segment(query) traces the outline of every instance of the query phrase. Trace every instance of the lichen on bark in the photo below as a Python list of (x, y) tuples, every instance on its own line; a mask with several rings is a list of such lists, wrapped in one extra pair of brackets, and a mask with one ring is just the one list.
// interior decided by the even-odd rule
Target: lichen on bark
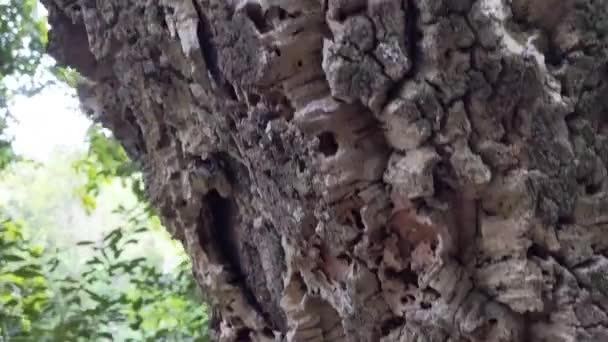
[(82, 1), (46, 0), (51, 27), (49, 51), (62, 63), (75, 67), (89, 80), (79, 89), (83, 106), (115, 134), (131, 157), (142, 165), (150, 198), (172, 235), (183, 242), (193, 261), (196, 280), (213, 301), (215, 338), (222, 341), (608, 341), (607, 293), (608, 143), (605, 114), (608, 109), (607, 56), (608, 4), (602, 0), (244, 0)]

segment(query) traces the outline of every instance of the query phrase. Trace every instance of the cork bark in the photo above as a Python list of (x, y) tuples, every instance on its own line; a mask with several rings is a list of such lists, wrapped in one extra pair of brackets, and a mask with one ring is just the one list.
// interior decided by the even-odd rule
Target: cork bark
[(608, 132), (606, 123), (608, 107), (608, 2), (602, 0), (299, 0), (45, 0), (51, 25), (49, 52), (61, 63), (74, 67), (89, 80), (79, 88), (83, 107), (112, 131), (143, 169), (150, 198), (172, 236), (182, 241), (192, 259), (195, 278), (212, 300), (214, 339), (226, 341), (608, 341)]

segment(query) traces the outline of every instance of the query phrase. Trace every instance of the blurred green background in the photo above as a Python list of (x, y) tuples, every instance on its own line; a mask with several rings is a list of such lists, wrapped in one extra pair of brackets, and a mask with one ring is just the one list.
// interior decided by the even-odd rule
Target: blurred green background
[(75, 71), (57, 66), (44, 52), (47, 30), (43, 8), (34, 0), (0, 0), (0, 341), (208, 341), (207, 328), (208, 314), (204, 296), (199, 292), (191, 273), (190, 264), (180, 244), (170, 238), (147, 201), (137, 165), (131, 162), (109, 132), (90, 122), (78, 111), (73, 88), (80, 78)]

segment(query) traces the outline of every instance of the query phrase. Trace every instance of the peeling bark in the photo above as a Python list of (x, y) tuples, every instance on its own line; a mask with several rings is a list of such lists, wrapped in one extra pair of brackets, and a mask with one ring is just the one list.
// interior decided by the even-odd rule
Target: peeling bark
[(608, 341), (608, 197), (607, 66), (608, 4), (602, 0), (241, 0), (105, 0), (45, 0), (52, 27), (49, 50), (60, 62), (75, 67), (89, 79), (79, 90), (83, 106), (115, 133), (131, 157), (142, 165), (150, 198), (173, 236), (182, 241), (193, 261), (197, 282), (213, 298), (215, 338), (227, 341)]

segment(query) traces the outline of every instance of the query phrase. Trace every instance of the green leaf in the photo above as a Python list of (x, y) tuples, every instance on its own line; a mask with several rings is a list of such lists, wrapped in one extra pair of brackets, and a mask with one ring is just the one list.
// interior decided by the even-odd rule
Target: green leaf
[(102, 304), (106, 304), (108, 303), (108, 299), (103, 296), (97, 294), (91, 291), (92, 290), (85, 289), (85, 291), (91, 298), (93, 300), (97, 302)]
[(138, 313), (135, 317), (135, 322), (134, 322), (129, 326), (134, 330), (138, 330), (143, 322), (143, 320), (142, 316)]
[(30, 266), (26, 266), (18, 269), (12, 273), (20, 277), (26, 278), (43, 277), (39, 270), (35, 269)]
[(169, 332), (170, 331), (166, 328), (164, 328), (159, 330), (158, 330), (154, 336), (157, 337), (157, 338), (166, 336)]
[(106, 338), (110, 340), (113, 340), (113, 335), (111, 333), (107, 332), (101, 332), (97, 333), (97, 336), (101, 338)]
[(121, 230), (123, 228), (119, 227), (112, 230), (104, 237), (103, 241), (106, 242), (109, 240), (113, 239), (115, 235), (116, 236), (120, 234), (121, 235), (122, 235)]
[(110, 246), (117, 246), (118, 242), (122, 239), (123, 235), (122, 231), (120, 229), (111, 239), (109, 243)]
[(60, 263), (58, 259), (55, 258), (49, 262), (49, 264), (51, 267), (49, 268), (49, 272), (51, 272), (51, 273), (55, 271), (59, 264)]
[(107, 254), (106, 249), (107, 248), (101, 248), (100, 251), (104, 259), (104, 260), (108, 261), (110, 260)]
[(68, 304), (73, 305), (80, 306), (81, 304), (81, 298), (77, 296), (68, 300)]
[(24, 278), (11, 273), (2, 273), (4, 274), (0, 274), (0, 284), (3, 283), (8, 283), (19, 286), (22, 285), (25, 279)]
[(137, 258), (129, 261), (127, 266), (125, 266), (125, 271), (130, 271), (139, 266), (143, 263), (145, 262), (145, 258)]
[(89, 260), (84, 264), (89, 265), (96, 265), (98, 264), (103, 265), (103, 261), (98, 258), (99, 257), (94, 257), (93, 259)]
[(142, 307), (143, 301), (144, 300), (140, 297), (134, 302), (133, 303), (133, 309), (137, 311), (138, 310)]
[(95, 243), (94, 241), (84, 240), (86, 241), (80, 241), (75, 244), (78, 246), (84, 246), (96, 244)]
[(83, 206), (87, 212), (90, 212), (97, 208), (97, 204), (95, 198), (89, 194), (86, 194), (86, 193), (81, 195), (81, 202)]
[(18, 255), (5, 254), (0, 257), (5, 261), (14, 262), (18, 262), (25, 261), (25, 257), (24, 259), (23, 257)]
[(141, 227), (139, 228), (135, 230), (134, 229), (134, 233), (140, 233), (149, 231), (149, 228), (147, 227)]
[(65, 282), (75, 284), (79, 283), (79, 281), (70, 276), (69, 276), (62, 280)]
[(131, 244), (136, 244), (140, 241), (136, 239), (130, 239), (126, 241), (123, 246), (125, 246)]

